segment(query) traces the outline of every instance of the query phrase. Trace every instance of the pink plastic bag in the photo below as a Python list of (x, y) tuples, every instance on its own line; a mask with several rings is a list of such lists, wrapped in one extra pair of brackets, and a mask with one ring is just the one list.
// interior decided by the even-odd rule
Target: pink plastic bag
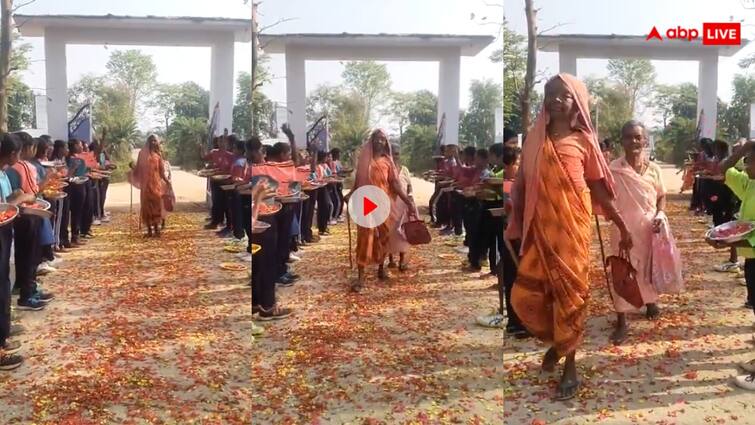
[(652, 281), (658, 293), (680, 293), (684, 288), (684, 282), (682, 274), (682, 265), (680, 252), (677, 248), (673, 237), (670, 231), (669, 223), (666, 215), (662, 213), (658, 217), (662, 219), (660, 232), (652, 235)]

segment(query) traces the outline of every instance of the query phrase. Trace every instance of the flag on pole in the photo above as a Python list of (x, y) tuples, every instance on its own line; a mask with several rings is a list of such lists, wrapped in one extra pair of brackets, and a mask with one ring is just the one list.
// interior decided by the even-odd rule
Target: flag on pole
[(219, 102), (217, 102), (213, 110), (212, 116), (209, 123), (208, 140), (208, 148), (211, 149), (213, 148), (213, 139), (217, 130), (219, 117)]
[(84, 141), (88, 146), (92, 141), (91, 105), (88, 103), (81, 107), (79, 111), (75, 115), (72, 120), (68, 122), (68, 135), (69, 139), (76, 139)]
[(278, 120), (277, 103), (274, 103), (273, 106), (272, 111), (269, 118), (269, 130), (271, 138), (278, 138), (279, 129), (278, 128)]
[(443, 112), (441, 119), (437, 132), (435, 149), (435, 155), (439, 155), (441, 151), (441, 147), (443, 144), (445, 133), (446, 116)]
[(327, 116), (325, 115), (317, 120), (307, 132), (307, 145), (309, 150), (313, 146), (319, 151), (326, 151), (329, 147), (329, 137), (327, 123)]

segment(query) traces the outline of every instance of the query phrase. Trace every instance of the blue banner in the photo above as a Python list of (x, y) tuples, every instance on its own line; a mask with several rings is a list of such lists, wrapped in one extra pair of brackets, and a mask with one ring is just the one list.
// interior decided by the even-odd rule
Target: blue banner
[(82, 107), (68, 124), (68, 135), (69, 139), (76, 139), (84, 141), (88, 146), (92, 141), (92, 132), (91, 109), (91, 104), (87, 104)]

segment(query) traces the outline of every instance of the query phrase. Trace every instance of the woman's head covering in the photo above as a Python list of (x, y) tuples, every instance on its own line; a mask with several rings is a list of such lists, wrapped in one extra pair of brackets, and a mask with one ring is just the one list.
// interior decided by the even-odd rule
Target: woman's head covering
[[(369, 177), (369, 168), (373, 158), (373, 141), (381, 137), (387, 141), (388, 139), (384, 130), (376, 128), (362, 145), (359, 152), (356, 166), (355, 168), (356, 172), (354, 189), (370, 184)], [(387, 143), (387, 158), (391, 165), (394, 175), (397, 175), (396, 167), (392, 159), (391, 143)]]
[[(547, 124), (551, 120), (544, 102), (533, 126), (527, 134), (527, 143), (523, 144), (519, 174), (512, 195), (514, 209), (506, 232), (509, 239), (522, 239), (527, 236), (537, 203), (538, 193), (538, 187), (537, 180), (540, 175), (539, 168), (542, 150), (544, 144), (547, 138)], [(561, 73), (551, 79), (560, 78), (574, 99), (577, 113), (573, 123), (573, 128), (583, 133), (594, 147), (589, 154), (595, 156), (593, 160), (597, 161), (605, 176), (606, 187), (611, 197), (615, 196), (614, 187), (614, 182), (605, 159), (602, 154), (590, 116), (589, 103), (589, 93), (584, 83), (571, 74)], [(593, 212), (601, 213), (600, 205), (593, 205)]]
[[(150, 148), (151, 141), (157, 139), (157, 135), (151, 134), (147, 139), (147, 140), (140, 151), (134, 168), (128, 173), (128, 180), (135, 188), (140, 189), (148, 175), (149, 167), (149, 158), (151, 153)], [(159, 144), (158, 146), (158, 153), (159, 151)]]

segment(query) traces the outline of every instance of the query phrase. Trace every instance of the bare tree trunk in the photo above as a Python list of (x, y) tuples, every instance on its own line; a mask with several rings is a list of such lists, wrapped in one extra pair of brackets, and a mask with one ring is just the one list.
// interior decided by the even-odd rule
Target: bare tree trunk
[(531, 94), (534, 88), (534, 81), (536, 69), (537, 33), (537, 24), (536, 20), (537, 10), (534, 9), (533, 0), (525, 0), (525, 8), (528, 31), (528, 48), (526, 68), (525, 79), (523, 91), (520, 95), (520, 104), (522, 116), (522, 131), (525, 137), (531, 125)]
[(0, 30), (0, 132), (8, 132), (8, 108), (7, 104), (8, 100), (7, 96), (8, 80), (10, 76), (10, 57), (12, 49), (12, 6), (12, 0), (0, 0), (0, 15), (1, 13)]
[(258, 58), (257, 34), (256, 11), (257, 4), (252, 0), (251, 38), (252, 59), (251, 74), (250, 108), (250, 124), (249, 131), (250, 133), (247, 137), (255, 134), (255, 115), (253, 101), (254, 103), (254, 96), (256, 81), (256, 73)]

